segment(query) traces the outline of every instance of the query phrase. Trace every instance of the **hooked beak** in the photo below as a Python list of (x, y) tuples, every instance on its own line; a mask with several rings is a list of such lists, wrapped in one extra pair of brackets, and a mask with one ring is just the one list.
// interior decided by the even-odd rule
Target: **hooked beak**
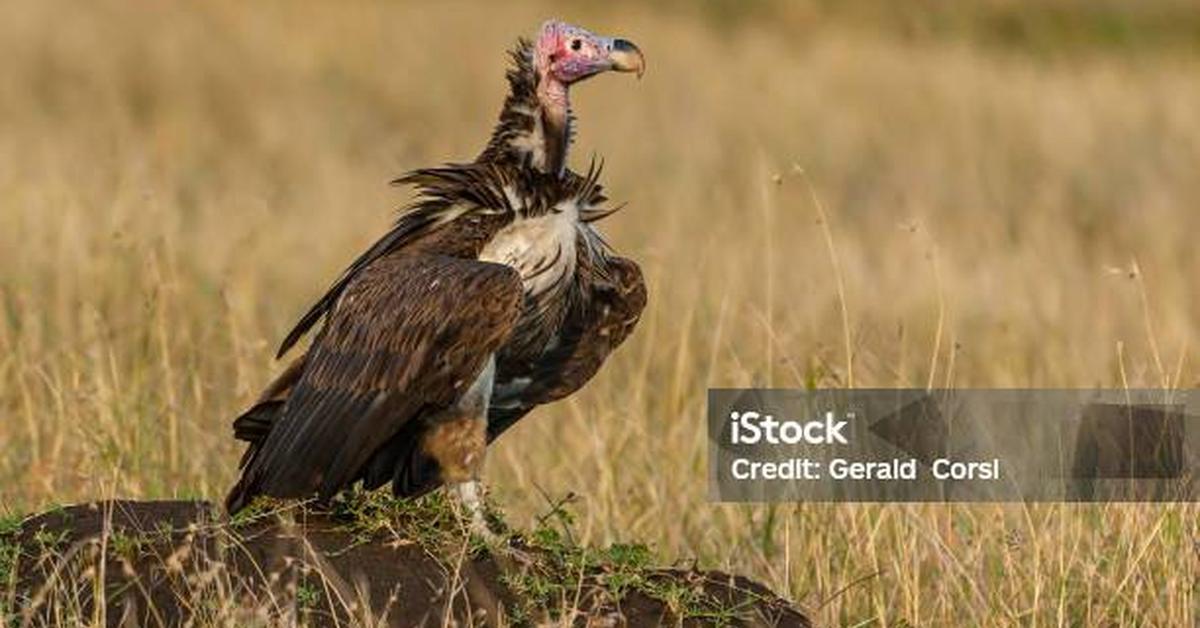
[(613, 70), (621, 72), (636, 72), (638, 78), (641, 78), (645, 70), (645, 62), (643, 54), (637, 46), (631, 42), (623, 39), (613, 39), (609, 54), (609, 59)]

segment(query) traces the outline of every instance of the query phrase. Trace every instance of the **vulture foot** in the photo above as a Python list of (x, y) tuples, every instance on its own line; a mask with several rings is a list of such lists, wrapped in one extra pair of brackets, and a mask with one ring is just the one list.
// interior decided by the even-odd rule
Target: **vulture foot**
[(497, 561), (502, 569), (506, 571), (517, 565), (528, 566), (536, 562), (530, 554), (512, 545), (508, 536), (497, 532), (489, 525), (485, 513), (485, 504), (482, 498), (483, 490), (482, 484), (477, 480), (454, 484), (454, 493), (460, 506), (459, 513), (471, 535), (484, 543), (488, 550)]

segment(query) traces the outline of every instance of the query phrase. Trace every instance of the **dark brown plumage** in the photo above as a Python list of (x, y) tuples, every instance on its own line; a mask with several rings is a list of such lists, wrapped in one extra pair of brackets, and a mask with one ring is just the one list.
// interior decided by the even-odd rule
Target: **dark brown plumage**
[[(637, 264), (614, 255), (591, 224), (612, 212), (598, 182), (602, 168), (594, 163), (580, 176), (545, 156), (555, 130), (542, 124), (544, 108), (555, 105), (539, 95), (539, 87), (556, 78), (554, 66), (539, 67), (533, 44), (523, 41), (516, 47), (508, 76), (510, 91), (491, 141), (476, 162), (414, 171), (395, 182), (416, 187), (419, 198), (401, 214), (392, 230), (361, 255), (299, 321), (280, 346), (280, 357), (321, 320), (325, 321), (308, 350), (267, 387), (257, 403), (234, 422), (235, 436), (248, 442), (242, 476), (227, 498), (227, 509), (236, 513), (256, 495), (328, 498), (357, 481), (372, 489), (390, 482), (397, 496), (419, 495), (448, 482), (466, 486), (477, 479), (485, 445), (538, 405), (560, 399), (581, 387), (633, 329), (647, 295)], [(538, 40), (539, 51), (588, 33), (559, 23), (546, 23)], [(606, 40), (597, 37), (590, 60), (595, 61)], [(569, 127), (562, 127), (560, 141), (569, 144)], [(573, 81), (584, 77), (577, 62)], [(461, 494), (473, 500), (474, 488)]]

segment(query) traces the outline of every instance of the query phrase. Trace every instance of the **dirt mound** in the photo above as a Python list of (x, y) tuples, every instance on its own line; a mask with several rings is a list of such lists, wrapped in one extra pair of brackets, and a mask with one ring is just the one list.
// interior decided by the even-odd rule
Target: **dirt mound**
[(64, 625), (88, 622), (135, 626), (175, 625), (188, 621), (201, 625), (271, 625), (282, 622), (309, 625), (539, 625), (544, 624), (657, 626), (662, 625), (809, 626), (804, 616), (764, 587), (743, 578), (712, 572), (650, 567), (650, 553), (644, 546), (618, 545), (600, 550), (576, 546), (567, 527), (549, 522), (526, 534), (511, 535), (512, 551), (496, 555), (466, 535), (448, 503), (437, 495), (407, 503), (361, 494), (320, 513), (297, 505), (260, 503), (247, 514), (229, 520), (207, 502), (170, 501), (152, 502), (112, 501), (67, 507), (0, 525), (0, 614), (5, 624)]

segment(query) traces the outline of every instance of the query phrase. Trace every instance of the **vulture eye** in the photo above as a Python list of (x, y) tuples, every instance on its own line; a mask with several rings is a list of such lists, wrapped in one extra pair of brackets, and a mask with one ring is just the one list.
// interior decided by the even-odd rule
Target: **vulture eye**
[(570, 44), (573, 51), (579, 51), (582, 43), (580, 39), (573, 39)]

